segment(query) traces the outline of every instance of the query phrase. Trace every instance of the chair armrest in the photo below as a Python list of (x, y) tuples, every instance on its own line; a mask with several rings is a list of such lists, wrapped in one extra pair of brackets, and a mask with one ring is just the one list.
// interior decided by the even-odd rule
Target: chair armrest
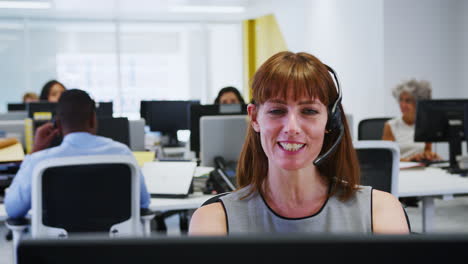
[(30, 224), (30, 219), (26, 218), (8, 218), (6, 221), (6, 225), (9, 229), (14, 231), (19, 230), (21, 231), (22, 230), (26, 229)]
[(154, 219), (156, 212), (153, 211), (147, 208), (140, 208), (140, 219), (142, 223), (142, 228), (143, 236), (149, 236), (151, 232), (151, 228), (150, 223), (152, 219)]
[(150, 210), (152, 209), (144, 208), (140, 208), (140, 218), (143, 220), (151, 220), (155, 217), (156, 213), (157, 212)]
[[(30, 226), (30, 219), (26, 218), (8, 218), (5, 223), (5, 224), (10, 231), (11, 229), (14, 248), (16, 249), (21, 238), (26, 229)], [(14, 259), (17, 259), (15, 254)], [(15, 253), (16, 255), (16, 251), (15, 250)]]

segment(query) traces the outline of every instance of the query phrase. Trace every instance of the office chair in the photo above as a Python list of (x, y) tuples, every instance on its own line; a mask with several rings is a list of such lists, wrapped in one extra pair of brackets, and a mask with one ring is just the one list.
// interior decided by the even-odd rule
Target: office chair
[(385, 122), (392, 118), (386, 117), (382, 117), (380, 118), (370, 118), (361, 120), (358, 125), (358, 140), (381, 140), (382, 138), (384, 126)]
[[(353, 144), (358, 156), (361, 173), (361, 185), (371, 186), (375, 189), (391, 193), (398, 198), (398, 184), (400, 152), (398, 144), (392, 141), (374, 140), (363, 140), (354, 142)], [(403, 207), (404, 214), (411, 234), (417, 234), (411, 231), (411, 224), (405, 208)]]
[(371, 186), (376, 189), (388, 192), (398, 197), (398, 184), (399, 166), (400, 154), (398, 144), (392, 141), (372, 140), (364, 140), (362, 141), (357, 141), (353, 143), (358, 156), (361, 172), (361, 185), (366, 185)]
[[(126, 236), (149, 236), (150, 230), (150, 222), (155, 214), (149, 210), (140, 210), (140, 178), (138, 174), (138, 166), (132, 157), (121, 155), (92, 155), (90, 156), (78, 156), (52, 159), (42, 161), (34, 168), (32, 180), (31, 237), (36, 238), (44, 237), (57, 238), (65, 238), (74, 234), (85, 233), (98, 233), (107, 232), (111, 237)], [(7, 219), (7, 227), (13, 231), (14, 250), (29, 223), (24, 219)]]

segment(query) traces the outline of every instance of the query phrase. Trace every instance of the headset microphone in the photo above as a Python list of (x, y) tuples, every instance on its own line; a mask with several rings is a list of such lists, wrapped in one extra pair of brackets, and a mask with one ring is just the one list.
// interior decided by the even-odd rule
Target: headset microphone
[(325, 65), (330, 73), (333, 75), (335, 81), (338, 94), (337, 98), (328, 110), (328, 119), (326, 129), (329, 133), (339, 130), (339, 134), (332, 146), (327, 151), (316, 158), (313, 162), (314, 166), (318, 166), (335, 151), (341, 141), (344, 134), (344, 128), (343, 123), (341, 119), (341, 111), (340, 107), (342, 96), (340, 85), (336, 74), (334, 70), (329, 66)]

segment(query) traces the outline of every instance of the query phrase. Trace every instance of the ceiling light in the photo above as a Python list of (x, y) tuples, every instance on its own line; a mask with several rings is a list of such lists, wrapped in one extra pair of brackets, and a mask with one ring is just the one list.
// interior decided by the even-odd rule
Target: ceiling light
[(191, 13), (241, 13), (245, 11), (245, 8), (240, 6), (170, 6), (169, 9), (170, 12)]
[(0, 1), (0, 8), (11, 9), (48, 9), (52, 7), (51, 3), (49, 2), (28, 1)]

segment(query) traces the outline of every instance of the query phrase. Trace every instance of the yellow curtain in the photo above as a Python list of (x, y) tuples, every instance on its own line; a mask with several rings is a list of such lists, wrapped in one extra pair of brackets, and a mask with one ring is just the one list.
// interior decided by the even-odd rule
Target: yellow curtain
[(287, 46), (274, 15), (267, 15), (254, 19), (247, 20), (243, 22), (244, 40), (244, 89), (243, 94), (248, 96), (246, 101), (250, 101), (251, 97), (250, 81), (258, 67), (266, 60), (277, 52), (287, 50)]

